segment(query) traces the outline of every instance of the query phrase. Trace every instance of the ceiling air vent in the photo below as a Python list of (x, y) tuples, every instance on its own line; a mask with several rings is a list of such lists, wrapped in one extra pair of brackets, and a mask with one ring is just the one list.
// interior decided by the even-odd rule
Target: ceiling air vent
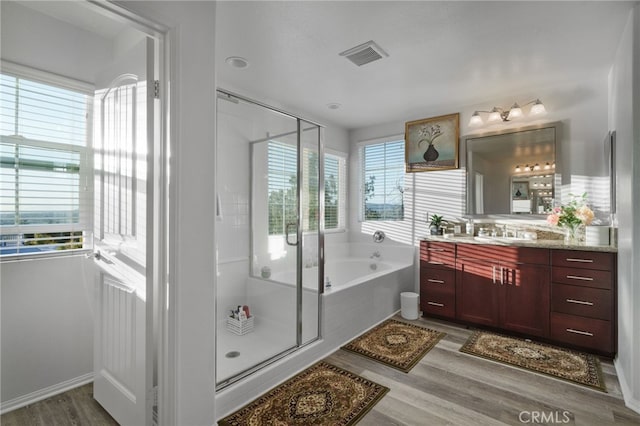
[(361, 66), (380, 59), (389, 56), (381, 47), (371, 40), (367, 42), (352, 48), (340, 53), (340, 56), (344, 56), (356, 65)]

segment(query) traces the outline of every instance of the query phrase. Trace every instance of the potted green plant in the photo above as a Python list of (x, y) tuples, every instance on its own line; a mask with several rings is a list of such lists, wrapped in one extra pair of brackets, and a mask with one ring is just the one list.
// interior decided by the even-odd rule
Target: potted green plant
[(443, 219), (443, 216), (433, 214), (430, 219), (429, 230), (430, 228), (430, 234), (433, 235), (442, 235), (443, 233), (442, 225), (447, 222)]

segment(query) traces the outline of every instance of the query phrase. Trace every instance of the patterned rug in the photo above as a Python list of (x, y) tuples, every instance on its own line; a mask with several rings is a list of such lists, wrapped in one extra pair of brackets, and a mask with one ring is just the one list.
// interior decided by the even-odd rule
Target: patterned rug
[(429, 350), (433, 348), (441, 338), (445, 336), (445, 333), (440, 332), (392, 319), (390, 318), (341, 348), (370, 358), (405, 372), (409, 372)]
[(219, 421), (218, 425), (225, 426), (234, 425), (352, 425), (358, 422), (390, 389), (325, 362), (321, 361), (232, 414)]
[(459, 351), (541, 373), (597, 389), (606, 392), (605, 385), (602, 374), (599, 359), (593, 355), (554, 346), (482, 331), (475, 331)]

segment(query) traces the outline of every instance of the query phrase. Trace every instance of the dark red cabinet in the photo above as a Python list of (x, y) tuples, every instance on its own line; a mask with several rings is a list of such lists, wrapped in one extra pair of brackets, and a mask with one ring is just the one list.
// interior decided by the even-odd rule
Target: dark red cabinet
[[(529, 260), (541, 264), (503, 261), (492, 257), (491, 253), (496, 251), (493, 246), (488, 253), (484, 253), (484, 246), (476, 246), (474, 248), (473, 258), (457, 258), (456, 287), (457, 303), (456, 307), (459, 320), (510, 330), (534, 336), (545, 337), (549, 336), (549, 284), (548, 249), (535, 249), (539, 252), (526, 252), (533, 255)], [(507, 259), (518, 259), (518, 247), (501, 247), (500, 251)], [(477, 259), (487, 255), (484, 260)]]
[(500, 329), (534, 337), (546, 338), (554, 342), (611, 356), (615, 355), (617, 335), (616, 310), (616, 278), (617, 258), (616, 253), (573, 250), (432, 241), (422, 241), (420, 245), (420, 303), (424, 316), (432, 316)]

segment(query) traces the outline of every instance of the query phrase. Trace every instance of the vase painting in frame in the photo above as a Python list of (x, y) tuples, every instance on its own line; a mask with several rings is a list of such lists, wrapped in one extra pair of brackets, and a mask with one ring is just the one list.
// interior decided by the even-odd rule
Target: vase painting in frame
[(406, 172), (415, 172), (445, 170), (458, 168), (459, 126), (459, 113), (455, 113), (436, 117), (406, 122), (405, 127), (405, 146)]

